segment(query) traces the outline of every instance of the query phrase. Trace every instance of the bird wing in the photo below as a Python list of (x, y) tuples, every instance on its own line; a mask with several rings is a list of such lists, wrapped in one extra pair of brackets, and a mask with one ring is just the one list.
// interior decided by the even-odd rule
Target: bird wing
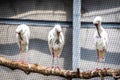
[(60, 41), (59, 45), (60, 51), (60, 55), (63, 49), (64, 43), (64, 37), (62, 31), (60, 34), (60, 39), (59, 37)]
[(54, 50), (54, 56), (60, 56), (62, 52), (64, 43), (64, 37), (62, 33), (60, 33), (59, 38), (59, 43), (54, 42), (53, 46)]
[(51, 30), (48, 35), (48, 43), (49, 49), (52, 55), (52, 50), (54, 42), (53, 44), (54, 40), (54, 38), (53, 31)]
[(107, 49), (108, 41), (108, 35), (106, 31), (105, 30), (102, 34), (102, 37), (105, 45), (105, 49)]
[(60, 34), (60, 42), (63, 46), (64, 44), (64, 37), (62, 31)]
[(101, 34), (101, 38), (99, 37), (97, 32), (96, 30), (93, 37), (94, 41), (95, 47), (101, 50), (104, 46), (104, 50), (105, 49), (107, 48), (108, 40), (108, 35), (106, 31), (103, 31)]
[[(27, 30), (23, 33), (25, 34), (21, 34), (19, 35), (17, 34), (16, 36), (18, 40), (18, 44), (20, 48), (21, 47), (23, 51), (28, 51), (29, 44), (30, 32), (29, 27), (25, 29)], [(22, 41), (20, 38), (21, 35)]]
[(99, 37), (97, 31), (95, 31), (93, 37), (93, 41), (96, 46), (97, 41)]

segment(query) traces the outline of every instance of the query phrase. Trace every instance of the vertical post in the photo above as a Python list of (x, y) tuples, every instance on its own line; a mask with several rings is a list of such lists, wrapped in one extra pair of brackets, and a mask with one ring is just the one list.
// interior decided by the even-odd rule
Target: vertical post
[(73, 0), (73, 41), (72, 54), (73, 52), (72, 57), (72, 66), (73, 70), (78, 70), (76, 69), (80, 67), (80, 29), (81, 23), (80, 23), (81, 9), (81, 0)]

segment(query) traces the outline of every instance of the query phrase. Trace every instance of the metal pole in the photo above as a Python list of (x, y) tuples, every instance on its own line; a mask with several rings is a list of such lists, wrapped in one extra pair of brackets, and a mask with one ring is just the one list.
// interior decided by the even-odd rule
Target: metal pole
[(81, 23), (80, 23), (81, 9), (81, 0), (74, 0), (73, 3), (73, 45), (72, 50), (73, 48), (72, 53), (73, 51), (72, 60), (72, 66), (73, 70), (78, 70), (76, 69), (80, 67), (80, 29)]

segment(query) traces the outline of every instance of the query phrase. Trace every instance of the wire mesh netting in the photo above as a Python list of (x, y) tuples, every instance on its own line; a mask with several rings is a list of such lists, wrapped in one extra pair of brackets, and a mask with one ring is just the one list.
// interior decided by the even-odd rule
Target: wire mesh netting
[[(103, 26), (106, 30), (108, 34), (109, 42), (107, 50), (106, 59), (105, 61), (106, 67), (115, 68), (119, 68), (120, 66), (120, 34), (120, 30), (118, 25), (117, 24), (111, 25), (113, 24), (109, 24), (109, 22), (120, 22), (120, 1), (118, 0), (82, 0), (82, 10), (81, 21), (86, 22), (91, 22), (91, 24), (90, 25), (86, 23), (85, 24), (81, 24), (80, 35), (81, 54), (80, 61), (80, 69), (85, 71), (86, 70), (92, 70), (95, 68), (96, 64), (96, 55), (95, 48), (93, 44), (93, 36), (95, 29), (94, 30), (94, 25), (91, 26), (93, 18), (98, 15), (103, 17), (103, 22), (108, 22), (109, 25), (104, 25), (103, 23)], [(0, 18), (4, 18), (9, 19), (7, 18), (16, 19), (25, 19), (38, 20), (61, 21), (72, 21), (73, 1), (74, 0), (10, 0), (12, 1), (6, 0), (1, 0), (0, 3)], [(28, 59), (29, 63), (37, 63), (46, 66), (51, 66), (52, 62), (52, 58), (48, 47), (48, 40), (47, 42), (48, 33), (53, 27), (54, 26), (50, 27), (49, 25), (45, 26), (39, 26), (29, 25), (30, 27), (31, 34), (30, 38), (30, 42), (28, 55)], [(11, 25), (12, 21), (11, 21), (5, 24), (1, 23), (0, 26), (0, 55), (13, 60), (17, 60), (19, 52), (19, 49), (16, 40), (15, 28), (16, 29), (18, 25), (12, 25), (16, 23), (15, 22)], [(0, 80), (56, 80), (60, 79), (61, 80), (65, 80), (65, 79), (61, 77), (51, 76), (45, 76), (40, 74), (34, 73), (27, 75), (22, 71), (20, 70), (15, 70), (13, 71), (5, 67), (1, 66), (0, 67), (0, 76), (1, 74)], [(60, 67), (64, 69), (68, 69), (72, 70), (72, 40), (73, 36), (71, 27), (67, 28), (64, 26), (62, 26), (64, 37), (65, 35), (65, 43), (60, 60)], [(104, 79), (109, 80), (114, 80), (110, 77), (107, 77)], [(92, 80), (97, 80), (100, 78), (92, 78), (94, 79), (89, 79)], [(101, 62), (99, 66), (102, 66)], [(26, 24), (30, 24), (29, 22)]]
[[(71, 20), (72, 16), (69, 15), (72, 15), (72, 1), (65, 1), (61, 2), (61, 0), (56, 1), (56, 0), (15, 0), (10, 1), (8, 0), (4, 0), (0, 1), (0, 17), (3, 18), (25, 19), (40, 20), (60, 21), (64, 21)], [(31, 33), (29, 49), (28, 55), (29, 63), (37, 63), (48, 67), (52, 65), (52, 59), (48, 46), (48, 40), (47, 42), (48, 32), (54, 27), (44, 26), (30, 26)], [(1, 56), (3, 56), (13, 60), (17, 60), (19, 52), (19, 49), (16, 40), (15, 28), (16, 29), (18, 25), (5, 25), (1, 24), (0, 29), (0, 52)], [(33, 73), (29, 75), (25, 75), (25, 73), (19, 70), (12, 71), (4, 67), (0, 67), (1, 68), (0, 72), (0, 76), (1, 75), (5, 77), (1, 77), (0, 80), (23, 80), (45, 80), (49, 80), (62, 79), (64, 78), (54, 77), (49, 77), (38, 74)], [(72, 61), (72, 39), (72, 29), (70, 28), (63, 28), (64, 35), (70, 35), (66, 37), (65, 38), (65, 43), (64, 47), (60, 60), (60, 67), (63, 68), (68, 69), (72, 69), (72, 65), (71, 67)], [(13, 22), (9, 22), (7, 23), (11, 23)], [(28, 24), (30, 24), (29, 21)], [(64, 27), (63, 25), (62, 27)], [(68, 6), (65, 6), (66, 5)]]
[[(48, 67), (52, 65), (52, 57), (49, 50), (48, 45), (47, 36), (48, 38), (48, 33), (52, 28), (53, 27), (42, 26), (44, 27), (30, 26), (31, 34), (29, 49), (28, 55), (28, 59), (29, 63), (37, 63), (45, 66), (49, 66)], [(18, 25), (0, 25), (1, 26), (0, 29), (1, 30), (0, 33), (1, 33), (0, 36), (1, 36), (0, 43), (0, 55), (13, 60), (17, 60), (19, 52), (19, 50), (16, 40), (15, 36), (16, 38), (15, 30), (17, 26)], [(72, 38), (72, 33), (71, 35), (72, 29), (68, 28), (69, 29), (63, 28), (63, 31), (64, 35), (70, 35), (65, 37), (65, 43), (64, 47), (60, 60), (60, 67), (66, 69), (71, 69), (71, 56), (72, 56), (71, 52), (72, 48), (71, 50), (71, 44), (72, 42), (70, 38)], [(37, 79), (48, 79), (51, 77), (40, 76), (40, 74), (36, 74), (36, 76), (34, 73), (29, 75), (25, 75), (24, 72), (20, 71), (12, 71), (8, 69), (3, 67), (0, 67), (0, 72), (1, 70), (0, 75), (3, 75), (7, 77), (1, 77), (1, 80), (5, 79), (6, 80), (9, 78), (11, 79), (18, 80), (16, 79), (24, 80), (28, 79), (29, 80), (34, 79), (32, 80)], [(54, 78), (50, 78), (52, 79), (59, 78), (57, 77), (52, 77)], [(32, 76), (34, 77), (29, 77)]]
[[(107, 0), (103, 1), (99, 0), (82, 0), (82, 8), (81, 21), (86, 22), (91, 22), (90, 24), (84, 23), (80, 31), (82, 36), (80, 37), (81, 39), (81, 58), (80, 65), (81, 63), (80, 69), (84, 71), (85, 70), (91, 70), (95, 69), (96, 66), (97, 56), (95, 49), (95, 47), (93, 37), (95, 31), (95, 27), (92, 23), (93, 19), (94, 21), (95, 16), (102, 16), (102, 22), (106, 22), (110, 25), (103, 24), (105, 23), (102, 24), (103, 27), (103, 29), (104, 27), (108, 34), (108, 45), (105, 60), (105, 67), (114, 68), (119, 68), (120, 66), (120, 58), (119, 60), (120, 54), (120, 44), (119, 39), (120, 41), (120, 35), (119, 37), (120, 32), (119, 25), (117, 24), (110, 24), (109, 22), (119, 23), (120, 21), (120, 14), (119, 10), (120, 6), (120, 2), (119, 0), (115, 0), (115, 3), (114, 0)], [(105, 77), (105, 80), (114, 80), (113, 78), (109, 77)], [(104, 66), (101, 62), (98, 66), (102, 68)], [(101, 78), (94, 78), (90, 80), (98, 80)]]
[[(81, 38), (81, 43), (82, 41), (81, 48), (81, 59), (84, 60), (89, 61), (87, 62), (89, 66), (89, 68), (86, 64), (86, 62), (82, 61), (84, 62), (82, 66), (85, 66), (80, 68), (82, 68), (86, 70), (88, 68), (89, 70), (91, 66), (91, 68), (94, 68), (95, 67), (94, 62), (95, 60), (96, 62), (96, 56), (97, 56), (96, 54), (95, 47), (93, 43), (94, 43), (93, 40), (93, 35), (95, 30), (93, 29), (89, 29), (91, 28), (86, 29), (82, 28), (81, 30), (81, 34), (83, 34), (83, 36)], [(107, 33), (109, 34), (108, 39), (109, 37), (109, 43), (107, 49), (105, 63), (106, 63), (106, 67), (117, 68), (119, 68), (120, 66), (120, 60), (119, 56), (120, 58), (119, 52), (120, 54), (120, 48), (119, 50), (120, 46), (119, 47), (120, 42), (119, 44), (120, 36), (119, 37), (120, 32), (119, 29), (106, 29)], [(92, 60), (93, 62), (93, 63), (91, 62)], [(86, 69), (85, 68), (86, 65)]]
[(82, 10), (81, 9), (82, 13), (82, 20), (80, 21), (91, 22), (92, 21), (94, 17), (99, 15), (100, 16), (104, 17), (103, 20), (103, 22), (118, 22), (119, 24), (120, 20), (120, 15), (119, 17), (120, 13), (119, 15), (120, 11), (120, 1), (118, 0), (82, 0), (82, 8), (81, 6)]
[(1, 6), (0, 4), (1, 9), (0, 7), (0, 13), (1, 11), (0, 16), (2, 18), (7, 18), (5, 17), (10, 18), (25, 19), (40, 20), (49, 20), (64, 21), (71, 21), (72, 19), (72, 0), (68, 1), (70, 0), (56, 0), (58, 1), (54, 0), (11, 0), (13, 1), (5, 0), (1, 0), (0, 2)]

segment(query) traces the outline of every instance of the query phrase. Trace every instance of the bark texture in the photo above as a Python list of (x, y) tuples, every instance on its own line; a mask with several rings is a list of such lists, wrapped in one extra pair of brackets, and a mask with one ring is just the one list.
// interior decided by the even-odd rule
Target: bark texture
[(56, 76), (60, 76), (71, 80), (72, 78), (87, 79), (93, 78), (96, 77), (101, 77), (101, 80), (104, 80), (104, 77), (109, 76), (113, 77), (115, 80), (120, 79), (120, 69), (113, 69), (109, 68), (105, 70), (100, 69), (96, 71), (88, 70), (89, 71), (80, 72), (79, 68), (75, 71), (69, 70), (65, 70), (61, 69), (63, 70), (55, 69), (47, 68), (47, 67), (37, 64), (30, 64), (20, 63), (19, 61), (19, 63), (15, 61), (13, 61), (9, 59), (3, 58), (5, 57), (0, 57), (0, 65), (3, 66), (7, 67), (13, 70), (18, 69), (23, 71), (27, 74), (30, 74), (31, 72), (36, 73), (42, 74), (48, 76), (52, 75)]

